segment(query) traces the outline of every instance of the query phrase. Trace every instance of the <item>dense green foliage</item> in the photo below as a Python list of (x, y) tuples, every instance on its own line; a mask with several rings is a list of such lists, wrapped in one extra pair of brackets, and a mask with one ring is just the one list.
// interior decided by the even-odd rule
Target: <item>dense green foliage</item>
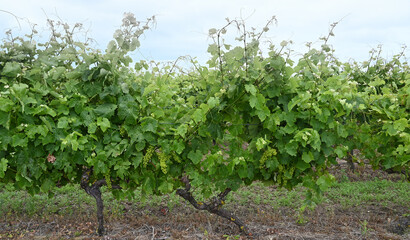
[[(326, 37), (320, 49), (309, 49), (296, 64), (284, 50), (287, 43), (282, 42), (279, 50), (272, 46), (267, 56), (262, 55), (259, 45), (263, 32), (268, 30), (267, 25), (261, 33), (247, 32), (243, 22), (231, 21), (220, 30), (210, 29), (210, 36), (216, 41), (207, 48), (211, 55), (207, 68), (193, 61), (194, 67), (190, 72), (178, 72), (173, 65), (160, 68), (142, 60), (131, 67), (132, 60), (128, 54), (139, 47), (138, 37), (149, 28), (152, 18), (142, 25), (130, 14), (124, 18), (122, 28), (116, 31), (105, 52), (92, 49), (87, 44), (74, 40), (70, 26), (51, 22), (52, 36), (46, 43), (35, 43), (32, 36), (10, 38), (2, 42), (0, 52), (0, 183), (9, 183), (33, 193), (50, 191), (53, 187), (73, 183), (79, 183), (84, 169), (93, 168), (93, 180), (106, 179), (108, 184), (119, 184), (123, 190), (112, 189), (117, 196), (131, 195), (138, 186), (146, 194), (162, 194), (171, 192), (182, 186), (181, 177), (188, 175), (193, 187), (201, 187), (206, 195), (228, 187), (234, 189), (257, 180), (289, 188), (302, 184), (318, 193), (325, 190), (333, 179), (327, 172), (327, 167), (335, 162), (336, 157), (344, 158), (351, 149), (360, 149), (375, 167), (409, 169), (410, 153), (410, 68), (400, 54), (389, 61), (376, 57), (365, 63), (344, 63), (335, 58)], [(226, 44), (222, 37), (232, 25), (241, 31), (237, 45)]]

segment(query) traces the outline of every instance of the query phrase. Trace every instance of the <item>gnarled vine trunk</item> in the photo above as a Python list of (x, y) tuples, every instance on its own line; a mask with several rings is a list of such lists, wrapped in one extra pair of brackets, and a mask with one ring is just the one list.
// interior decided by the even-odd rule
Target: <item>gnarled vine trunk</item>
[[(97, 231), (99, 236), (103, 236), (105, 232), (104, 223), (103, 208), (104, 208), (101, 191), (100, 192), (100, 187), (107, 184), (105, 179), (99, 180), (94, 183), (90, 186), (89, 182), (90, 180), (90, 176), (92, 172), (92, 169), (88, 169), (83, 172), (83, 173), (81, 181), (81, 188), (83, 188), (86, 192), (88, 194), (94, 197), (96, 201), (97, 209), (98, 231)], [(113, 185), (112, 188), (118, 189), (122, 188), (116, 185)]]
[(177, 189), (176, 193), (180, 196), (186, 200), (198, 210), (205, 210), (209, 212), (225, 218), (234, 223), (239, 227), (242, 232), (249, 236), (251, 235), (248, 230), (247, 226), (240, 220), (230, 212), (221, 208), (225, 203), (225, 199), (227, 195), (231, 192), (231, 188), (227, 188), (221, 193), (216, 197), (212, 198), (210, 202), (208, 203), (199, 202), (195, 199), (190, 191), (191, 186), (187, 177), (182, 177), (182, 181), (185, 185), (185, 189)]

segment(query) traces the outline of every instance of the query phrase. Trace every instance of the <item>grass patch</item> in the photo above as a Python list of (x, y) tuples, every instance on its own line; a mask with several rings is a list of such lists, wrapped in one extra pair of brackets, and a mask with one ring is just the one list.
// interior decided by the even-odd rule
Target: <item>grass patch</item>
[[(56, 188), (54, 197), (48, 198), (47, 194), (37, 194), (32, 196), (24, 191), (15, 191), (10, 187), (4, 188), (0, 193), (0, 215), (12, 217), (26, 216), (31, 217), (39, 217), (43, 218), (51, 215), (74, 216), (80, 214), (95, 215), (95, 200), (81, 189), (79, 185), (68, 185), (60, 188)], [(340, 205), (345, 208), (377, 204), (383, 206), (410, 206), (410, 182), (394, 182), (386, 180), (373, 180), (375, 181), (355, 182), (344, 181), (336, 184), (328, 190), (322, 200), (331, 205)], [(274, 209), (278, 209), (283, 207), (297, 209), (303, 204), (304, 192), (302, 188), (296, 188), (291, 191), (264, 186), (262, 183), (257, 182), (249, 186), (243, 187), (233, 194), (228, 195), (227, 201), (229, 208), (234, 208), (239, 206), (264, 205)], [(127, 207), (127, 211), (137, 211), (142, 208), (155, 208), (161, 206), (167, 206), (170, 211), (184, 202), (181, 198), (174, 193), (163, 196), (150, 196), (144, 197), (138, 192), (135, 193), (135, 198), (131, 200), (116, 200), (112, 194), (103, 188), (103, 198), (105, 206), (104, 210), (107, 215), (111, 217), (121, 217)]]
[(386, 180), (379, 180), (377, 179), (373, 181), (353, 182), (347, 182), (337, 183), (332, 187), (329, 190), (326, 194), (326, 198), (330, 200), (333, 203), (337, 203), (347, 208), (365, 205), (379, 204), (386, 207), (394, 205), (410, 206), (410, 182), (394, 182)]

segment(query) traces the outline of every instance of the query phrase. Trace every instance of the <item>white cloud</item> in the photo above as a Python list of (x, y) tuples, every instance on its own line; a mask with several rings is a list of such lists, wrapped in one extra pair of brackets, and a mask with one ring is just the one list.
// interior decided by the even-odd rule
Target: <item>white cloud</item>
[[(174, 60), (179, 56), (189, 54), (196, 56), (204, 62), (207, 57), (206, 48), (210, 41), (207, 35), (208, 29), (221, 27), (226, 23), (224, 19), (245, 18), (248, 26), (262, 27), (271, 16), (276, 15), (279, 25), (271, 27), (271, 31), (268, 35), (274, 42), (279, 43), (283, 40), (291, 39), (295, 42), (294, 47), (297, 51), (303, 51), (305, 42), (315, 42), (319, 37), (327, 34), (330, 23), (343, 19), (335, 30), (336, 37), (331, 39), (330, 43), (334, 45), (338, 56), (346, 60), (352, 57), (358, 60), (367, 59), (369, 49), (383, 43), (386, 55), (391, 56), (399, 51), (401, 44), (410, 44), (410, 0), (393, 0), (389, 1), (373, 0), (344, 0), (313, 0), (309, 1), (299, 0), (207, 0), (178, 0), (170, 1), (163, 0), (151, 1), (129, 0), (90, 0), (86, 1), (40, 0), (36, 1), (24, 0), (0, 0), (0, 9), (10, 12), (38, 24), (41, 29), (45, 29), (46, 15), (55, 19), (59, 18), (70, 23), (81, 22), (89, 29), (89, 35), (98, 41), (98, 47), (103, 49), (111, 38), (114, 31), (121, 23), (123, 12), (134, 12), (138, 20), (142, 20), (153, 15), (157, 15), (157, 27), (151, 31), (148, 31), (142, 41), (141, 53), (149, 59), (160, 60)], [(11, 28), (18, 33), (18, 23), (13, 16), (4, 12), (0, 12), (0, 38), (4, 38), (5, 29)], [(24, 20), (20, 20), (20, 24), (25, 27), (21, 32), (26, 33), (30, 29)]]

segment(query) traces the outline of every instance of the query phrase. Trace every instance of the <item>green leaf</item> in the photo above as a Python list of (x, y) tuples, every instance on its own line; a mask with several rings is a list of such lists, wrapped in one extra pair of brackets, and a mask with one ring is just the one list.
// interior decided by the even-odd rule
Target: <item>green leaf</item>
[(263, 148), (269, 143), (271, 143), (263, 138), (258, 138), (256, 142), (256, 146), (258, 151), (259, 151)]
[(12, 109), (14, 105), (13, 101), (9, 100), (11, 99), (4, 98), (0, 98), (0, 111), (8, 112)]
[(210, 108), (214, 108), (215, 106), (219, 105), (219, 98), (217, 97), (210, 97), (207, 102), (207, 104), (208, 104)]
[(60, 67), (56, 67), (54, 70), (54, 74), (53, 72), (52, 78), (55, 80), (59, 80), (64, 73), (65, 73), (66, 69), (66, 68), (62, 66), (58, 66)]
[(307, 92), (304, 92), (300, 93), (291, 100), (288, 104), (288, 111), (291, 111), (293, 108), (295, 106), (305, 102), (311, 98), (311, 93)]
[(118, 108), (118, 115), (121, 120), (125, 119), (125, 122), (129, 124), (135, 124), (139, 116), (139, 112), (138, 105), (132, 96), (128, 95), (127, 95), (123, 97), (120, 97), (119, 102), (120, 102)]
[(296, 168), (301, 170), (302, 171), (303, 171), (311, 167), (310, 164), (309, 164), (304, 161), (299, 160), (296, 164)]
[(313, 153), (309, 151), (310, 152), (303, 152), (302, 156), (302, 160), (306, 163), (310, 163), (313, 159), (314, 161), (314, 158)]
[(245, 84), (245, 90), (253, 95), (256, 95), (257, 91), (256, 87), (255, 86), (251, 84), (247, 84), (246, 86)]
[[(37, 107), (30, 113), (34, 115), (49, 115), (53, 117), (55, 117), (57, 114), (54, 110), (49, 107), (45, 105), (41, 105)], [(26, 99), (23, 99), (23, 100), (24, 104), (28, 104), (29, 102), (24, 101)]]
[(132, 38), (130, 46), (130, 51), (134, 51), (136, 49), (140, 47), (140, 43), (137, 37), (133, 37), (135, 38)]
[(64, 129), (68, 127), (68, 124), (69, 122), (67, 117), (64, 117), (60, 118), (57, 124), (57, 128), (61, 128)]
[(142, 184), (142, 189), (144, 193), (148, 194), (152, 194), (154, 189), (155, 189), (155, 178), (152, 173), (151, 173), (146, 176), (145, 177)]
[(268, 107), (264, 106), (263, 106), (261, 110), (257, 110), (256, 113), (258, 116), (261, 122), (265, 121), (266, 117), (270, 115), (270, 111)]
[(248, 176), (248, 170), (247, 165), (245, 162), (244, 164), (240, 166), (238, 170), (237, 170), (239, 177), (243, 179), (243, 178), (247, 178)]
[(188, 157), (194, 164), (198, 164), (201, 160), (203, 156), (203, 154), (198, 150), (197, 149), (194, 153), (193, 149), (190, 153), (189, 151)]
[(53, 129), (55, 126), (55, 125), (51, 118), (47, 116), (40, 116), (40, 118), (45, 125), (46, 125), (49, 130), (49, 131), (53, 131)]
[(158, 90), (159, 88), (157, 84), (158, 83), (153, 83), (149, 85), (144, 89), (143, 97), (144, 96), (145, 96), (153, 92)]
[(208, 104), (206, 104), (202, 103), (200, 106), (200, 108), (204, 114), (206, 114), (210, 108)]
[(107, 53), (111, 53), (115, 51), (117, 49), (117, 45), (115, 41), (113, 40), (112, 40), (108, 43), (107, 48)]
[(285, 149), (288, 154), (292, 156), (296, 156), (297, 154), (298, 145), (296, 141), (291, 141), (285, 145)]
[(44, 125), (28, 125), (28, 126), (25, 130), (26, 133), (28, 138), (34, 138), (35, 134), (39, 134), (43, 136), (43, 137), (47, 136), (48, 132), (49, 132), (48, 128)]
[(218, 48), (217, 44), (210, 44), (208, 47), (207, 52), (211, 54), (212, 55), (216, 55), (218, 52)]
[[(236, 60), (242, 59), (244, 56), (244, 49), (241, 47), (238, 46), (228, 52), (227, 54), (231, 55), (234, 59), (231, 60), (237, 59)], [(230, 60), (229, 56), (227, 59)]]
[(134, 155), (136, 156), (131, 159), (132, 160), (132, 164), (136, 169), (139, 165), (140, 166), (141, 163), (143, 159), (143, 155), (142, 152), (139, 152)]
[(276, 132), (277, 130), (277, 126), (280, 125), (280, 121), (278, 115), (276, 114), (270, 114), (264, 123), (264, 128), (268, 129), (272, 132)]
[(46, 193), (53, 189), (55, 185), (55, 182), (48, 178), (44, 181), (43, 182), (41, 186), (41, 191), (45, 193)]
[(176, 129), (176, 133), (182, 137), (185, 137), (185, 133), (186, 134), (188, 129), (188, 125), (186, 124), (182, 124)]
[(143, 120), (142, 119), (141, 127), (142, 131), (147, 132), (151, 132), (155, 133), (157, 129), (158, 125), (158, 121), (156, 119), (149, 117), (148, 117)]
[(285, 62), (284, 61), (282, 57), (275, 57), (277, 58), (272, 58), (272, 60), (270, 62), (271, 67), (274, 69), (281, 69)]
[(10, 127), (10, 122), (11, 112), (9, 113), (4, 112), (0, 111), (0, 125), (4, 126), (7, 129), (11, 128)]
[(90, 123), (88, 126), (88, 133), (92, 134), (96, 132), (97, 128), (97, 124), (95, 123)]
[(328, 108), (326, 108), (322, 107), (324, 108), (319, 108), (315, 109), (315, 111), (317, 114), (315, 115), (318, 120), (324, 123), (326, 123), (327, 122), (329, 117), (331, 114)]
[(369, 82), (369, 86), (375, 87), (377, 86), (384, 85), (385, 83), (385, 81), (378, 76), (377, 76), (374, 81)]
[(263, 108), (265, 105), (266, 100), (264, 96), (261, 94), (257, 94), (256, 96), (252, 95), (250, 96), (249, 101), (251, 107), (259, 110), (263, 110)]
[(397, 129), (399, 131), (403, 131), (407, 128), (409, 124), (408, 125), (408, 120), (404, 118), (401, 118), (401, 119), (394, 121), (393, 125), (395, 129)]
[(336, 153), (339, 158), (344, 158), (346, 155), (348, 148), (345, 146), (339, 146), (335, 148), (334, 152)]
[(6, 63), (3, 69), (2, 74), (8, 77), (16, 77), (20, 72), (21, 74), (21, 67), (19, 63), (15, 62), (7, 62), (6, 60)]
[(135, 144), (135, 149), (140, 152), (141, 151), (145, 148), (146, 144), (146, 142), (144, 141), (139, 141), (139, 142)]
[(294, 112), (282, 112), (279, 117), (280, 117), (281, 121), (283, 120), (287, 122), (287, 124), (293, 124), (296, 120), (296, 113)]
[(27, 147), (28, 142), (28, 138), (23, 134), (16, 134), (12, 136), (12, 146), (15, 147), (19, 146), (22, 147)]
[(109, 120), (107, 118), (103, 118), (99, 117), (97, 119), (97, 126), (99, 126), (104, 133), (108, 128), (110, 128), (111, 124)]
[(279, 96), (281, 92), (281, 90), (278, 86), (274, 85), (270, 86), (268, 86), (268, 88), (266, 90), (269, 98), (271, 98)]
[[(70, 134), (69, 134), (64, 138), (61, 139), (61, 147), (62, 151), (67, 145), (71, 145), (72, 149), (75, 151), (77, 151), (79, 149), (80, 145), (80, 143), (78, 139), (78, 136), (82, 137), (82, 134), (79, 133), (75, 131)], [(85, 138), (82, 138), (81, 141), (84, 141)], [(83, 148), (83, 146), (80, 147)]]
[(337, 139), (337, 135), (331, 132), (330, 132), (326, 131), (328, 132), (323, 132), (321, 136), (323, 144), (324, 142), (328, 147), (336, 144)]
[(318, 178), (316, 182), (316, 183), (319, 187), (321, 191), (325, 191), (330, 187), (332, 186), (335, 181), (335, 177), (333, 175), (327, 174), (329, 175), (324, 175)]
[(114, 170), (118, 171), (117, 172), (117, 175), (122, 179), (124, 179), (124, 177), (128, 171), (127, 171), (130, 167), (131, 163), (128, 161), (122, 160), (124, 161), (121, 161), (117, 162), (115, 166), (114, 165)]
[(393, 136), (399, 133), (398, 132), (398, 131), (391, 122), (387, 122), (389, 123), (385, 123), (383, 126), (383, 129), (387, 131), (386, 132), (389, 134), (387, 135)]
[(94, 112), (98, 115), (102, 117), (110, 118), (110, 117), (114, 115), (116, 108), (117, 110), (117, 105), (115, 104), (111, 104), (105, 103), (107, 104), (103, 104), (94, 109)]
[(202, 110), (203, 109), (196, 109), (193, 114), (192, 117), (193, 120), (197, 123), (202, 122), (200, 121), (205, 121), (206, 119), (206, 117)]
[(162, 181), (158, 188), (159, 191), (163, 194), (171, 193), (173, 190), (173, 184), (167, 181), (167, 180), (163, 180), (165, 181)]
[(348, 132), (345, 127), (345, 126), (339, 123), (337, 126), (337, 132), (340, 137), (346, 138), (348, 136)]
[(288, 104), (288, 111), (291, 111), (293, 108), (295, 106), (301, 102), (301, 99), (297, 97), (293, 98)]
[(21, 100), (24, 96), (25, 97), (28, 92), (28, 85), (23, 83), (16, 83), (12, 85), (11, 89), (15, 96)]
[(174, 141), (173, 144), (173, 149), (177, 154), (181, 154), (184, 149), (185, 149), (185, 145), (183, 141), (181, 140), (179, 141)]

